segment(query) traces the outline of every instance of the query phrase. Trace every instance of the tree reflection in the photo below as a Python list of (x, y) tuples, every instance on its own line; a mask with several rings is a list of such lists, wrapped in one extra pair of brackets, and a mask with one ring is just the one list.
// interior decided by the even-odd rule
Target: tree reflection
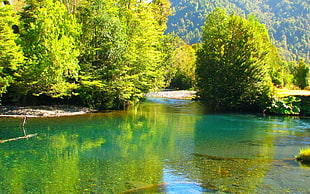
[(209, 115), (203, 117), (197, 121), (195, 136), (195, 155), (193, 165), (197, 168), (195, 176), (204, 182), (209, 187), (222, 192), (237, 193), (245, 193), (254, 192), (257, 187), (261, 185), (266, 174), (271, 164), (273, 157), (273, 140), (271, 135), (267, 136), (262, 134), (262, 130), (272, 131), (272, 126), (268, 126), (262, 125), (257, 117), (253, 117), (248, 115)]
[[(146, 102), (136, 109), (131, 111), (120, 111), (82, 116), (61, 118), (32, 119), (28, 121), (28, 131), (38, 133), (38, 136), (24, 141), (9, 142), (1, 145), (0, 154), (0, 193), (101, 193), (138, 192), (177, 192), (181, 191), (214, 192), (247, 193), (255, 192), (257, 187), (261, 186), (274, 157), (274, 148), (275, 134), (281, 137), (287, 133), (279, 132), (278, 120), (275, 122), (271, 119), (247, 115), (207, 115), (202, 112), (199, 104), (189, 101), (158, 100), (159, 102)], [(281, 123), (284, 127), (293, 127), (293, 120), (286, 123)], [(300, 132), (296, 131), (295, 135)]]

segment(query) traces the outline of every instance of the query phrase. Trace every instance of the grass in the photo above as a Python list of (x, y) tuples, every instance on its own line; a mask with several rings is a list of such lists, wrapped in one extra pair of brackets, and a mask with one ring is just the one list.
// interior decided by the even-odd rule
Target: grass
[(303, 148), (302, 150), (301, 148), (299, 155), (294, 157), (297, 159), (296, 160), (306, 163), (310, 163), (310, 148)]

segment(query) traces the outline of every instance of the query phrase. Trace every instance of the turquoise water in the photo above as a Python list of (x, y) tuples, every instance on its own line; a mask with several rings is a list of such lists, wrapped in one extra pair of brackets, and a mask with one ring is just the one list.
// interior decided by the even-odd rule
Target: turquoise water
[[(208, 114), (198, 102), (178, 100), (151, 98), (133, 111), (117, 111), (79, 116), (55, 118), (29, 118), (26, 127), (28, 134), (38, 133), (37, 137), (8, 142), (0, 144), (0, 193), (310, 193), (310, 167), (303, 166), (293, 160), (294, 155), (298, 154), (300, 148), (310, 147), (310, 119), (294, 117), (277, 117), (240, 114)], [(7, 139), (22, 136), (20, 125), (23, 119), (11, 118), (0, 118), (0, 139)]]

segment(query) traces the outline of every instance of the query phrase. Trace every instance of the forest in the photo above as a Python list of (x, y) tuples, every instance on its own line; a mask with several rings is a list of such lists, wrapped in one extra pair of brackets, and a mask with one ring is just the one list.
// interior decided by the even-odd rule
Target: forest
[[(186, 17), (176, 19), (174, 25), (170, 18), (176, 18), (182, 9), (187, 16), (193, 12), (186, 10), (195, 4), (197, 11), (202, 4), (195, 2), (178, 1), (184, 8), (178, 10), (170, 4), (169, 0), (138, 1), (124, 0), (28, 0), (11, 4), (5, 3), (0, 8), (0, 104), (39, 105), (43, 103), (70, 104), (80, 105), (100, 109), (123, 109), (134, 106), (144, 99), (146, 93), (166, 88), (199, 90), (203, 101), (213, 102), (228, 109), (242, 109), (249, 102), (255, 109), (263, 103), (265, 107), (272, 96), (272, 88), (277, 87), (299, 88), (304, 89), (309, 88), (309, 65), (302, 55), (298, 61), (290, 60), (280, 55), (281, 47), (274, 42), (274, 35), (267, 30), (268, 24), (261, 24), (259, 18), (249, 12), (243, 13), (215, 9), (209, 14), (200, 12), (199, 16), (204, 26), (200, 32), (199, 27), (184, 29), (185, 36), (170, 29), (171, 25), (180, 29), (190, 20)], [(291, 35), (298, 38), (298, 42), (305, 51), (308, 45), (304, 38), (310, 35), (306, 34)], [(201, 37), (202, 43), (189, 44), (191, 38)], [(239, 48), (247, 48), (249, 52), (241, 52)], [(212, 17), (221, 17), (225, 20), (213, 20)], [(213, 4), (204, 2), (211, 10)], [(231, 93), (217, 92), (228, 89)], [(230, 81), (236, 77), (245, 79)], [(185, 21), (179, 25), (178, 19)], [(212, 36), (215, 34), (222, 35), (219, 37)], [(229, 98), (232, 94), (236, 100)], [(248, 33), (242, 33), (251, 29)], [(214, 74), (218, 77), (213, 79)]]
[(310, 6), (309, 1), (301, 0), (263, 0), (259, 1), (255, 0), (177, 0), (171, 0), (171, 5), (174, 15), (169, 16), (167, 32), (176, 34), (190, 44), (201, 42), (202, 34), (201, 28), (204, 24), (205, 16), (213, 11), (215, 7), (225, 8), (231, 13), (235, 13), (239, 15), (244, 15), (253, 14), (258, 18), (260, 22), (265, 24), (271, 37), (272, 41), (277, 47), (282, 57), (288, 61), (303, 59), (309, 63), (310, 57), (309, 55), (310, 47), (309, 41), (310, 37), (309, 24), (310, 26)]

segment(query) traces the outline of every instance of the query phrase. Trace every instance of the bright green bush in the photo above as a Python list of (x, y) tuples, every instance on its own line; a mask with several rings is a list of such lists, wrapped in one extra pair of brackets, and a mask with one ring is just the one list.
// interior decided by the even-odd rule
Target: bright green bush
[(7, 5), (5, 6), (0, 6), (0, 102), (3, 95), (7, 92), (7, 88), (15, 82), (15, 80), (19, 75), (18, 69), (22, 64), (24, 59), (22, 50), (18, 44), (16, 43), (19, 38), (19, 35), (14, 33), (12, 26), (19, 26), (18, 17), (14, 11), (12, 6)]
[(274, 98), (272, 101), (271, 105), (267, 107), (268, 112), (272, 114), (285, 115), (299, 115), (301, 111), (301, 100), (302, 99), (291, 96), (287, 97), (281, 98)]
[(306, 163), (309, 163), (310, 161), (310, 148), (306, 148), (308, 149), (301, 149), (299, 155), (295, 156), (296, 160)]

